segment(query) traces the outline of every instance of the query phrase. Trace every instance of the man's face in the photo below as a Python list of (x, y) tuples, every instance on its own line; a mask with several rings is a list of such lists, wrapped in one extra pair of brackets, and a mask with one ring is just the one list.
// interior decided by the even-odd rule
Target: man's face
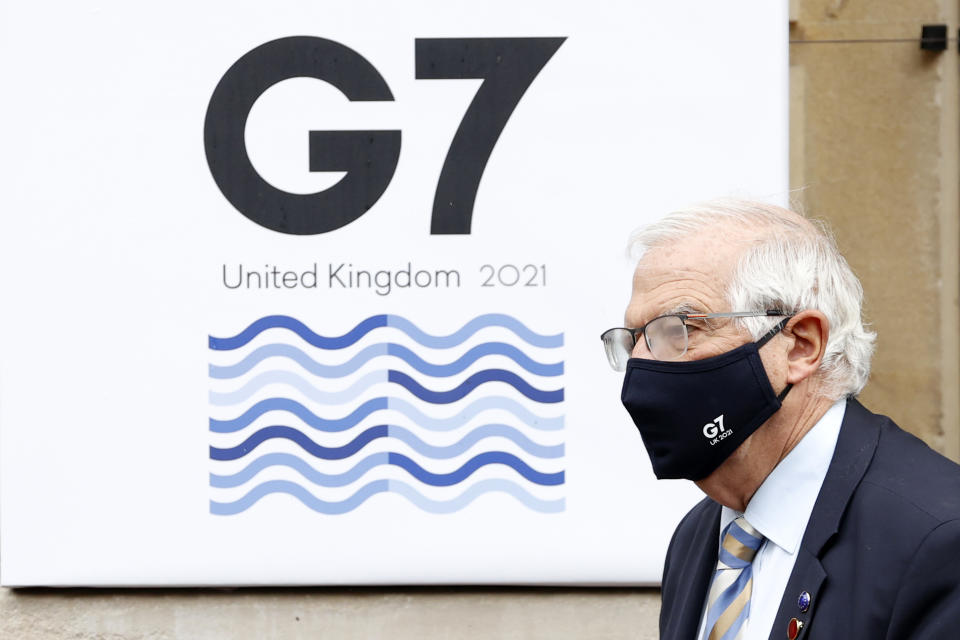
[[(757, 236), (716, 227), (668, 245), (649, 251), (640, 262), (634, 275), (632, 296), (625, 315), (626, 327), (640, 327), (658, 316), (675, 312), (704, 312), (755, 311), (751, 309), (729, 309), (724, 292), (738, 258)], [(757, 486), (782, 457), (793, 420), (780, 411), (777, 415), (782, 423), (782, 428), (770, 428), (770, 421), (749, 436), (711, 475), (695, 483), (706, 493), (723, 504), (742, 510)], [(679, 360), (699, 360), (728, 352), (752, 340), (746, 331), (739, 330), (731, 319), (717, 319), (709, 325), (688, 322), (689, 341), (687, 352)], [(784, 388), (787, 374), (787, 351), (777, 346), (784, 338), (782, 331), (760, 353), (764, 368), (776, 392)], [(653, 358), (642, 338), (633, 351), (633, 357)], [(741, 488), (749, 487), (749, 495), (743, 496)], [(745, 481), (750, 472), (758, 477)]]
[[(713, 229), (649, 251), (639, 263), (634, 275), (632, 296), (625, 314), (625, 327), (640, 327), (659, 316), (672, 313), (704, 313), (746, 310), (728, 308), (724, 290), (740, 253), (746, 246), (743, 236), (718, 229)], [(688, 320), (688, 348), (681, 360), (696, 360), (715, 356), (734, 349), (750, 340), (749, 334), (737, 330), (734, 322), (728, 319)], [(639, 339), (631, 357), (652, 359), (645, 341)]]

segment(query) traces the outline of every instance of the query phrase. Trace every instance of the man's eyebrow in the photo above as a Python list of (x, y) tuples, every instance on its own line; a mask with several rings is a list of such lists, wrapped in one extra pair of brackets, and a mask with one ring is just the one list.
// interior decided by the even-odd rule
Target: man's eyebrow
[(683, 302), (676, 305), (664, 315), (677, 314), (699, 314), (706, 313), (706, 310), (701, 307), (690, 302)]
[[(701, 306), (693, 302), (685, 301), (679, 303), (667, 310), (660, 312), (655, 316), (651, 317), (641, 324), (633, 325), (637, 327), (644, 326), (648, 322), (654, 318), (666, 315), (683, 314), (702, 314), (708, 312)], [(626, 326), (631, 326), (627, 320), (626, 314), (624, 320)]]

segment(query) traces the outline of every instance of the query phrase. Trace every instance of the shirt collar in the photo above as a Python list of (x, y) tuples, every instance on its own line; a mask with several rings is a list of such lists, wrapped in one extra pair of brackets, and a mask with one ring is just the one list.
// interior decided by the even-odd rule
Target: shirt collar
[(720, 528), (721, 536), (728, 523), (743, 514), (749, 523), (769, 540), (791, 555), (795, 553), (801, 540), (833, 455), (846, 407), (846, 399), (842, 399), (833, 405), (767, 477), (751, 499), (745, 512), (741, 513), (727, 507), (722, 508)]

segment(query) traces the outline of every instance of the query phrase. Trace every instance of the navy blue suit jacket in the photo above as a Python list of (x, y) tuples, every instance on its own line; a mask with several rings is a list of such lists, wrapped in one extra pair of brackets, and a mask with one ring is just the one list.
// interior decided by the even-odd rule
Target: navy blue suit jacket
[[(889, 418), (872, 414), (855, 400), (849, 400), (835, 452), (813, 510), (769, 637), (773, 640), (787, 638), (787, 625), (793, 616), (804, 623), (799, 639), (960, 639), (960, 467), (927, 447), (924, 443), (896, 426)], [(679, 524), (668, 549), (663, 579), (660, 627), (662, 640), (695, 640), (711, 575), (716, 564), (721, 505), (707, 498), (694, 507)], [(808, 612), (801, 612), (796, 601), (803, 590), (813, 597)]]

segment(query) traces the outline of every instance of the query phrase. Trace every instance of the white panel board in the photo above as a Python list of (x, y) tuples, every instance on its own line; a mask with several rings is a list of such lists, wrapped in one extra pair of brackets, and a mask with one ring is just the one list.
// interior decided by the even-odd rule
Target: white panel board
[[(4, 2), (0, 59), (4, 79), (0, 256), (0, 570), (4, 585), (196, 585), (445, 583), (656, 584), (669, 534), (698, 494), (687, 482), (655, 482), (639, 436), (619, 402), (620, 377), (606, 366), (598, 335), (620, 321), (629, 292), (629, 265), (622, 249), (631, 229), (678, 205), (726, 193), (785, 199), (787, 185), (786, 10), (784, 2), (462, 1), (122, 2)], [(509, 116), (498, 135), (497, 109)]]

